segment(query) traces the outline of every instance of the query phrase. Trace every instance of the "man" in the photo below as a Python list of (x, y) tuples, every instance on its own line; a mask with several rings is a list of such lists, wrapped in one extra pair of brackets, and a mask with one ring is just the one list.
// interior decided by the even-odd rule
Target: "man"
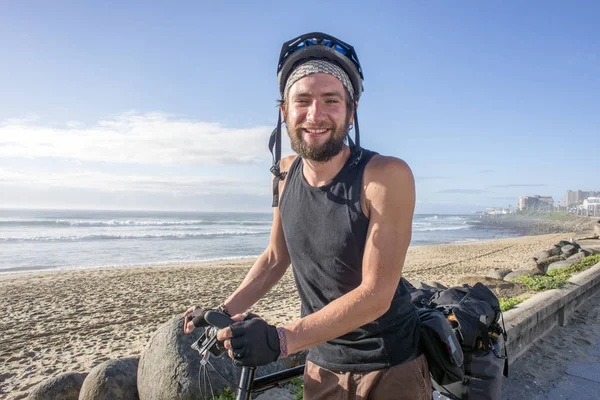
[[(278, 68), (281, 108), (293, 149), (298, 155), (279, 160), (277, 147), (274, 166), (274, 213), (270, 242), (236, 291), (225, 301), (222, 309), (232, 315), (242, 314), (274, 286), (292, 263), (302, 306), (302, 318), (280, 327), (275, 327), (258, 318), (244, 320), (238, 315), (234, 319), (241, 321), (220, 331), (218, 336), (236, 363), (243, 365), (261, 365), (303, 350), (309, 349), (304, 379), (304, 398), (309, 399), (365, 398), (380, 399), (431, 399), (430, 379), (426, 360), (418, 349), (418, 317), (405, 284), (401, 281), (402, 267), (410, 240), (415, 198), (414, 181), (410, 168), (403, 160), (379, 155), (360, 148), (356, 112), (362, 88), (362, 71), (353, 47), (323, 33), (311, 33), (284, 43)], [(280, 124), (273, 133), (271, 147), (279, 144)], [(355, 140), (345, 145), (350, 126), (354, 126)], [(191, 321), (184, 327), (187, 333), (195, 328)], [(195, 311), (193, 307), (186, 312), (185, 316)]]

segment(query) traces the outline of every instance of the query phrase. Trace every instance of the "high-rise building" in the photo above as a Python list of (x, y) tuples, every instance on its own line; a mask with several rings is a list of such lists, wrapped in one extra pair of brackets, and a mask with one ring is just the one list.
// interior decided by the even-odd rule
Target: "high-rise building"
[(532, 196), (523, 196), (519, 198), (518, 203), (518, 210), (523, 211), (523, 210), (536, 211), (545, 211), (549, 212), (554, 210), (554, 199), (550, 196), (545, 196), (536, 195)]
[(583, 191), (579, 190), (575, 191), (568, 190), (565, 195), (563, 201), (563, 206), (567, 208), (579, 205), (586, 199), (590, 197), (600, 197), (600, 191)]

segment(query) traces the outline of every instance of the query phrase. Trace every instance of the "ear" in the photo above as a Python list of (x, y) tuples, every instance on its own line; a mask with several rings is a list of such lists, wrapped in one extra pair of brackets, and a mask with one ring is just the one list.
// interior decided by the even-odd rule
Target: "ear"
[(285, 103), (282, 101), (280, 106), (280, 110), (283, 118), (284, 123), (285, 121), (286, 114), (285, 109)]

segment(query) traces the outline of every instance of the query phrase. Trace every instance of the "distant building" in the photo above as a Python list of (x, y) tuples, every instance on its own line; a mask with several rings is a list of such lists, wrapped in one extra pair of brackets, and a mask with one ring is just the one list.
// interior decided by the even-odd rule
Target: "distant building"
[(490, 215), (505, 215), (509, 213), (509, 210), (502, 208), (486, 208), (485, 214)]
[(543, 196), (535, 195), (533, 196), (523, 196), (519, 198), (518, 203), (518, 210), (522, 211), (526, 210), (531, 211), (550, 212), (554, 210), (554, 199), (550, 196)]
[(579, 206), (582, 215), (593, 216), (600, 216), (600, 197), (587, 197), (583, 202), (581, 206)]
[(567, 208), (577, 206), (582, 204), (584, 200), (590, 197), (600, 197), (600, 191), (583, 191), (579, 190), (575, 191), (568, 190), (565, 195), (563, 201), (563, 206)]

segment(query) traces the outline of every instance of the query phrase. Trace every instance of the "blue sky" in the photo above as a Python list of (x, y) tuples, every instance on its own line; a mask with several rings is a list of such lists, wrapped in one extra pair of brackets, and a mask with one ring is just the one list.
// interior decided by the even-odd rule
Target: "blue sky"
[(519, 195), (549, 195), (560, 202), (566, 190), (600, 190), (600, 167), (596, 159), (600, 135), (600, 4), (596, 2), (532, 1), (407, 1), (391, 2), (325, 1), (127, 2), (5, 1), (0, 8), (0, 207), (270, 211), (268, 135), (276, 122), (276, 65), (281, 43), (304, 32), (324, 31), (353, 44), (366, 74), (359, 112), (362, 146), (408, 161), (417, 180), (417, 213), (463, 213), (516, 204)]

